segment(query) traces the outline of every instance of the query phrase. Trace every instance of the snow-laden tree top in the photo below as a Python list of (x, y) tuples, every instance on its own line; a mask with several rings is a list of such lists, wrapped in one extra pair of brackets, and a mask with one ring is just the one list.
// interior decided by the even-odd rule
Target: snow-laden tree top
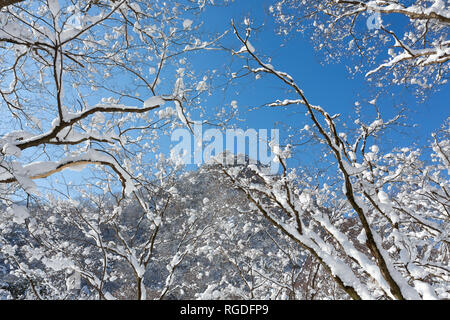
[(328, 61), (336, 60), (345, 55), (353, 56), (357, 65), (349, 65), (350, 72), (364, 72), (366, 77), (376, 82), (387, 79), (389, 83), (413, 85), (417, 90), (422, 91), (447, 82), (450, 54), (450, 41), (448, 37), (450, 24), (450, 10), (448, 0), (419, 0), (415, 1), (391, 0), (376, 1), (370, 0), (358, 1), (336, 0), (316, 1), (282, 0), (269, 8), (280, 24), (280, 33), (287, 34), (297, 31), (307, 33), (311, 38), (317, 49), (322, 51)]
[[(192, 19), (207, 5), (209, 1), (132, 1), (128, 0), (112, 1), (68, 1), (48, 0), (24, 2), (3, 7), (0, 12), (0, 94), (1, 98), (0, 161), (0, 183), (5, 184), (16, 182), (29, 193), (36, 192), (32, 180), (47, 177), (66, 168), (91, 164), (109, 167), (121, 180), (124, 195), (134, 191), (134, 184), (131, 177), (132, 168), (118, 159), (126, 154), (136, 156), (129, 142), (142, 140), (142, 133), (149, 139), (148, 131), (175, 123), (173, 117), (153, 117), (150, 111), (161, 108), (167, 101), (174, 104), (180, 121), (189, 127), (188, 113), (185, 109), (190, 103), (190, 89), (198, 87), (198, 83), (191, 81), (193, 73), (187, 71), (189, 64), (183, 55), (213, 48), (217, 37), (201, 40)], [(33, 160), (27, 157), (33, 152)], [(193, 96), (198, 97), (198, 93), (194, 90)]]

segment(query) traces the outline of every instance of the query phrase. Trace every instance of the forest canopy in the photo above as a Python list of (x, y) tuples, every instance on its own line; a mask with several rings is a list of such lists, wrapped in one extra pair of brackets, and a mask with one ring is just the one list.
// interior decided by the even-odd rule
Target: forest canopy
[(393, 300), (450, 299), (450, 116), (449, 112), (450, 8), (446, 0), (323, 0), (319, 1), (285, 0), (249, 1), (240, 0), (36, 0), (0, 2), (0, 299), (80, 299), (84, 300), (149, 299)]

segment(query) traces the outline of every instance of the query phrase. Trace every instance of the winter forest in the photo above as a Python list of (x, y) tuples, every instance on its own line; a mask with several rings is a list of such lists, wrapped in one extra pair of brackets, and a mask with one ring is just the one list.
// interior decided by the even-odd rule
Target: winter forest
[(446, 0), (0, 0), (0, 300), (361, 300), (450, 300), (450, 92), (448, 83), (450, 60), (450, 2)]

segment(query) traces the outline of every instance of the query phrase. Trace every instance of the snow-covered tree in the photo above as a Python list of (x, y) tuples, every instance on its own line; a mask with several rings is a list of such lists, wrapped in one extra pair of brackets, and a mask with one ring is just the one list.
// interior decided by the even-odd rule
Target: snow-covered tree
[[(117, 1), (68, 1), (47, 0), (26, 2), (2, 8), (0, 12), (0, 92), (1, 98), (0, 183), (5, 191), (15, 192), (14, 185), (29, 194), (38, 193), (33, 180), (45, 178), (65, 169), (89, 165), (102, 166), (114, 173), (121, 183), (124, 197), (134, 191), (134, 172), (122, 159), (138, 157), (136, 145), (154, 147), (149, 138), (153, 130), (168, 124), (167, 116), (174, 115), (169, 124), (176, 125), (175, 119), (178, 114), (179, 122), (190, 127), (188, 105), (195, 107), (202, 92), (194, 89), (199, 86), (195, 74), (185, 56), (214, 47), (217, 37), (200, 38), (198, 28), (192, 20), (205, 7), (205, 1)], [(165, 104), (172, 104), (174, 108), (162, 109)], [(149, 113), (157, 109), (161, 113)]]
[[(221, 167), (216, 164), (207, 164), (191, 175), (189, 181), (183, 188), (193, 189), (195, 197), (191, 201), (192, 209), (209, 227), (208, 237), (204, 238), (200, 241), (194, 257), (201, 263), (203, 268), (198, 271), (198, 279), (194, 297), (200, 299), (310, 299), (310, 286), (314, 287), (324, 279), (317, 275), (314, 280), (304, 278), (311, 273), (319, 273), (316, 265), (306, 251), (291, 243), (289, 238), (274, 228), (253, 209), (247, 200), (245, 193), (235, 187), (222, 172)], [(245, 174), (254, 174), (243, 165), (235, 165), (234, 170), (240, 170)], [(196, 266), (196, 262), (189, 265)], [(317, 290), (320, 296), (321, 290)]]
[(420, 92), (447, 83), (450, 54), (449, 24), (450, 20), (450, 10), (448, 0), (423, 0), (411, 1), (393, 0), (373, 1), (333, 0), (321, 1), (282, 0), (271, 6), (270, 10), (279, 23), (281, 33), (301, 32), (311, 38), (317, 50), (320, 50), (327, 61), (346, 61), (343, 56), (351, 56), (353, 62), (347, 65), (351, 72), (363, 72), (367, 78), (377, 83), (387, 80), (387, 84), (393, 83), (411, 86)]
[(177, 269), (187, 256), (193, 253), (200, 238), (204, 237), (208, 231), (208, 224), (198, 224), (198, 218), (180, 204), (181, 199), (176, 190), (176, 171), (169, 169), (170, 165), (166, 163), (158, 167), (164, 171), (157, 179), (142, 185), (133, 198), (128, 198), (118, 203), (114, 200), (114, 196), (109, 194), (97, 194), (84, 191), (79, 199), (56, 199), (50, 194), (46, 202), (40, 202), (30, 205), (27, 218), (17, 216), (18, 209), (3, 211), (1, 217), (1, 252), (9, 267), (9, 274), (16, 277), (15, 283), (28, 283), (25, 298), (38, 299), (136, 299), (141, 300), (149, 298), (162, 299), (170, 295), (173, 289), (182, 290), (184, 285), (184, 273), (178, 273)]
[[(107, 286), (115, 276), (110, 261), (129, 269), (126, 276), (131, 290), (125, 297), (144, 299), (147, 292), (143, 273), (154, 255), (153, 251), (167, 205), (172, 208), (175, 196), (170, 192), (168, 183), (162, 183), (169, 168), (150, 161), (155, 156), (163, 162), (163, 157), (158, 155), (162, 137), (180, 125), (190, 127), (189, 112), (199, 107), (200, 96), (208, 91), (205, 76), (196, 74), (189, 60), (196, 53), (214, 49), (219, 36), (200, 32), (198, 17), (212, 1), (69, 1), (45, 0), (3, 5), (0, 12), (0, 49), (1, 53), (0, 88), (1, 97), (0, 186), (2, 205), (2, 253), (13, 267), (15, 273), (29, 285), (28, 298), (56, 298), (73, 297), (66, 283), (73, 274), (88, 282), (92, 292), (79, 296), (86, 298), (115, 298)], [(173, 285), (174, 272), (201, 233), (190, 236), (196, 220), (173, 227), (172, 242), (179, 242), (174, 251), (168, 250), (165, 258), (156, 259), (168, 274), (160, 296), (169, 295)], [(74, 188), (71, 182), (62, 186), (65, 200), (52, 199), (52, 192), (42, 197), (43, 189), (36, 186), (34, 180), (53, 177), (66, 168), (78, 171), (89, 165), (92, 170), (82, 188)], [(131, 210), (137, 221), (120, 214)], [(47, 181), (52, 188), (61, 181), (55, 179)], [(17, 247), (14, 242), (19, 239), (27, 243)], [(109, 247), (103, 231), (113, 242)], [(139, 242), (132, 235), (139, 234)]]
[(432, 157), (438, 164), (432, 165), (429, 161), (421, 162), (421, 150), (401, 149), (383, 155), (379, 147), (373, 143), (373, 138), (400, 119), (399, 115), (390, 120), (383, 120), (380, 115), (369, 124), (356, 119), (357, 129), (350, 133), (339, 121), (339, 115), (331, 115), (323, 108), (310, 102), (302, 89), (288, 73), (277, 70), (272, 64), (266, 63), (258, 55), (249, 41), (252, 28), (246, 28), (245, 37), (233, 26), (242, 49), (233, 53), (245, 58), (245, 68), (255, 75), (265, 74), (286, 85), (297, 97), (281, 98), (270, 104), (270, 107), (284, 107), (288, 106), (304, 108), (307, 116), (313, 124), (306, 129), (315, 135), (327, 154), (331, 155), (338, 183), (331, 186), (318, 178), (314, 186), (293, 170), (289, 169), (286, 162), (292, 151), (289, 145), (284, 148), (277, 145), (272, 146), (283, 169), (280, 177), (271, 175), (256, 166), (250, 167), (266, 187), (241, 175), (235, 170), (224, 167), (223, 172), (248, 198), (261, 215), (315, 257), (339, 286), (353, 299), (367, 299), (380, 298), (393, 299), (448, 298), (449, 273), (448, 238), (447, 233), (449, 220), (448, 165), (448, 126), (443, 128), (440, 136), (434, 136)]
[[(211, 299), (296, 299), (345, 298), (344, 292), (331, 282), (315, 259), (259, 215), (247, 202), (245, 193), (235, 188), (217, 165), (207, 165), (194, 172), (186, 172), (176, 176), (169, 163), (161, 163), (159, 169), (167, 171), (143, 186), (134, 198), (127, 198), (118, 203), (113, 194), (83, 192), (79, 199), (57, 199), (49, 194), (47, 201), (31, 202), (27, 218), (14, 215), (13, 211), (3, 211), (0, 216), (2, 229), (0, 262), (5, 274), (0, 276), (6, 294), (16, 299)], [(249, 169), (245, 174), (253, 174)]]
[[(243, 31), (233, 23), (231, 32), (212, 34), (200, 22), (207, 7), (228, 2), (201, 0), (98, 0), (92, 1), (39, 0), (33, 1), (0, 1), (0, 279), (0, 299), (408, 299), (450, 299), (449, 213), (450, 133), (449, 119), (430, 137), (429, 146), (405, 148), (384, 144), (383, 135), (405, 120), (402, 112), (385, 117), (381, 107), (372, 115), (357, 107), (355, 114), (332, 114), (312, 100), (292, 75), (277, 68), (277, 62), (252, 45), (254, 32), (267, 32), (263, 28), (253, 29), (251, 17), (244, 20)], [(297, 30), (309, 36), (329, 61), (339, 58), (353, 72), (360, 71), (379, 86), (386, 84), (411, 85), (421, 93), (429, 89), (446, 88), (449, 51), (448, 33), (449, 13), (447, 1), (327, 1), (274, 0), (270, 8), (281, 33), (292, 37)], [(240, 156), (217, 152), (206, 165), (186, 169), (173, 152), (168, 152), (170, 132), (180, 127), (192, 132), (195, 143), (200, 137), (196, 129), (198, 124), (225, 128), (238, 112), (239, 99), (255, 101), (261, 97), (245, 97), (246, 90), (261, 83), (282, 87), (274, 98), (258, 109), (271, 108), (271, 118), (288, 109), (303, 125), (290, 125), (283, 142), (267, 141), (281, 171), (276, 173), (255, 160), (236, 161)], [(208, 95), (214, 105), (235, 83), (239, 86), (230, 109), (208, 105)], [(309, 152), (305, 163), (292, 161), (299, 147)], [(66, 169), (79, 172), (69, 182), (62, 173)], [(221, 50), (220, 60), (202, 59)], [(227, 50), (229, 41), (236, 42), (238, 50)], [(223, 64), (224, 55), (232, 61), (226, 68)]]

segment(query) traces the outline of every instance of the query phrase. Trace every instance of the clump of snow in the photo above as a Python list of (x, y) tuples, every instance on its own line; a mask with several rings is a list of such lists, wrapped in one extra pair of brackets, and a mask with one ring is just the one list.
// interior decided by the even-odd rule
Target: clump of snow
[(3, 147), (2, 149), (2, 153), (7, 156), (11, 156), (20, 157), (21, 153), (21, 150), (15, 145), (10, 143), (6, 143)]
[(248, 50), (252, 53), (254, 53), (256, 50), (253, 46), (248, 40), (246, 44), (248, 48)]
[(25, 219), (27, 219), (30, 215), (26, 207), (25, 207), (18, 205), (13, 204), (9, 209), (8, 208), (9, 213), (13, 215), (13, 221), (16, 223), (21, 224), (25, 223)]
[(197, 87), (196, 85), (196, 90), (200, 92), (206, 91), (208, 87), (206, 82), (208, 78), (206, 77), (208, 76), (204, 76), (202, 80), (198, 82)]
[(144, 102), (144, 108), (149, 108), (164, 105), (165, 103), (164, 99), (162, 97), (158, 96), (154, 96), (149, 98)]
[(167, 108), (159, 110), (158, 113), (158, 115), (159, 119), (163, 119), (170, 118), (175, 115), (177, 115), (177, 112), (171, 107), (167, 107)]
[(364, 244), (366, 243), (367, 239), (367, 237), (364, 229), (363, 228), (361, 232), (358, 236), (357, 239), (359, 243)]
[(185, 19), (183, 22), (183, 27), (185, 30), (190, 29), (193, 23), (193, 21), (189, 19)]
[(142, 9), (140, 7), (138, 3), (132, 2), (134, 3), (130, 3), (129, 5), (132, 9), (138, 13), (142, 13)]
[(246, 45), (242, 46), (240, 50), (237, 52), (236, 52), (237, 54), (247, 52), (254, 53), (256, 50), (255, 49), (249, 41), (248, 42), (247, 40)]
[(390, 204), (390, 200), (388, 195), (387, 194), (387, 193), (382, 190), (381, 189), (378, 193), (378, 197), (381, 203), (386, 204)]

